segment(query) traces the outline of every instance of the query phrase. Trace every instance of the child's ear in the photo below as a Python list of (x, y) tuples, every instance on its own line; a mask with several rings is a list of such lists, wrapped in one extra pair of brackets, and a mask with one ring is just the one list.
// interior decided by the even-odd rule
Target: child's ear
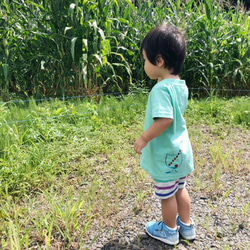
[(156, 63), (157, 67), (161, 67), (164, 66), (164, 61), (161, 55), (158, 55), (156, 59)]

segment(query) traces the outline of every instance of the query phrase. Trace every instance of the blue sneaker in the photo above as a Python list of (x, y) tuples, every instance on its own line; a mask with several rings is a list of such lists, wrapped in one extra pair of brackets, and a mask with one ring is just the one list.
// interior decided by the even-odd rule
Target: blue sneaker
[(193, 221), (192, 218), (190, 218), (192, 222), (189, 226), (184, 224), (180, 221), (179, 216), (177, 216), (177, 218), (176, 222), (178, 229), (179, 227), (179, 232), (181, 236), (185, 239), (190, 240), (194, 240), (196, 236), (195, 230), (195, 226)]
[(169, 245), (175, 245), (179, 243), (179, 233), (177, 229), (176, 230), (172, 230), (166, 227), (166, 225), (161, 221), (157, 223), (151, 221), (147, 223), (145, 227), (146, 229), (146, 231), (151, 237), (163, 242)]

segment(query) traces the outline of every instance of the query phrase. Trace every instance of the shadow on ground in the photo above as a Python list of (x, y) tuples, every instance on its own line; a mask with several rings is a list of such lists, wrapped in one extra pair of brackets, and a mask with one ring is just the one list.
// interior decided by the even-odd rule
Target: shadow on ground
[[(150, 237), (146, 234), (142, 234), (130, 241), (122, 240), (124, 241), (123, 243), (121, 239), (116, 239), (109, 242), (104, 245), (101, 249), (102, 250), (152, 250), (161, 250), (172, 249), (176, 249), (176, 247), (167, 245), (161, 242)], [(185, 240), (180, 239), (180, 243), (178, 245), (177, 249), (186, 249), (186, 246), (190, 245), (190, 243), (183, 241)]]

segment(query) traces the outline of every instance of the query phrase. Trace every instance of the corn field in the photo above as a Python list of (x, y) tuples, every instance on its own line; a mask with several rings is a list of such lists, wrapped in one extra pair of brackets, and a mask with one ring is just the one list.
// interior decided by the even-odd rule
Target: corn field
[(250, 15), (241, 6), (240, 2), (234, 7), (228, 6), (228, 1), (161, 0), (136, 1), (126, 0), (17, 0), (1, 0), (0, 7), (0, 83), (1, 99), (5, 101), (32, 96), (36, 98), (45, 97), (73, 96), (87, 94), (95, 94), (120, 91), (128, 91), (131, 87), (143, 83), (151, 84), (143, 71), (143, 66), (140, 51), (140, 43), (147, 32), (155, 25), (162, 22), (168, 22), (178, 26), (185, 34), (187, 45), (187, 55), (182, 76), (186, 80), (189, 87), (199, 88), (204, 87), (208, 89), (218, 88), (223, 89), (249, 89), (250, 75)]

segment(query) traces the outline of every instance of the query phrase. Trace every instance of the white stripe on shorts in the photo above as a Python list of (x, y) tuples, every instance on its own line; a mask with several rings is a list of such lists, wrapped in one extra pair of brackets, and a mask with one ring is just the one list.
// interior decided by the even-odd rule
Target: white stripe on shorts
[(180, 178), (176, 180), (164, 183), (159, 182), (155, 182), (154, 185), (154, 189), (156, 197), (160, 199), (166, 199), (171, 197), (180, 189), (184, 188), (186, 183), (186, 176), (181, 178)]

